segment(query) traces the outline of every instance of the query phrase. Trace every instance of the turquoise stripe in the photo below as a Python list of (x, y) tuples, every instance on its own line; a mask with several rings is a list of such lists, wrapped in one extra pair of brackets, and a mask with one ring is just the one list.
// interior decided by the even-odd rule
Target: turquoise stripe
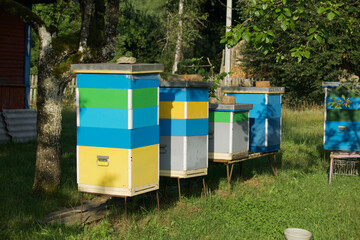
[(158, 108), (156, 107), (148, 107), (146, 108), (142, 108), (134, 109), (133, 112), (133, 128), (137, 128), (151, 126), (157, 125), (158, 112)]
[(80, 146), (105, 147), (112, 148), (116, 148), (131, 149), (157, 144), (159, 143), (159, 126), (148, 127), (138, 128), (130, 130), (126, 129), (96, 128), (88, 127), (77, 127), (77, 145)]
[(128, 109), (118, 109), (96, 108), (79, 108), (80, 124), (81, 127), (92, 127), (111, 128), (124, 129), (128, 129)]

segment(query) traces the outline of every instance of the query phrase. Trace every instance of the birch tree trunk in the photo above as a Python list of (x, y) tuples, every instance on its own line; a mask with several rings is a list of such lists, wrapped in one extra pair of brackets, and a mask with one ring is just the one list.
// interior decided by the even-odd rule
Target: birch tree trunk
[(172, 72), (174, 75), (177, 70), (177, 66), (178, 64), (181, 60), (182, 53), (183, 35), (183, 14), (184, 0), (179, 0), (179, 26), (178, 35), (176, 43), (176, 47), (175, 54), (174, 63), (172, 68)]

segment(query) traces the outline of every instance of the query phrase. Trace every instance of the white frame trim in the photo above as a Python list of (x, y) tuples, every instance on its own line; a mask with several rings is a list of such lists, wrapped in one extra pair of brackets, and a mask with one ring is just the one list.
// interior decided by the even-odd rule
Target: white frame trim
[(265, 147), (268, 147), (268, 118), (266, 118), (265, 121)]
[(132, 100), (132, 96), (133, 92), (132, 89), (128, 89), (128, 129), (133, 129), (133, 112), (132, 103), (133, 105)]
[(230, 112), (230, 121), (229, 136), (229, 150), (228, 148), (229, 153), (232, 153), (233, 151), (233, 127), (234, 123), (233, 125), (234, 112)]

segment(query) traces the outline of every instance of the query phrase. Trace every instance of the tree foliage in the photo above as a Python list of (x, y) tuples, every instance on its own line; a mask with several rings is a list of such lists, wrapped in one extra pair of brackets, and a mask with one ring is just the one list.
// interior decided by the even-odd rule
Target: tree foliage
[(248, 70), (257, 75), (268, 78), (274, 85), (286, 87), (286, 93), (287, 101), (293, 104), (297, 104), (303, 101), (322, 102), (322, 93), (321, 81), (337, 81), (341, 78), (353, 74), (359, 75), (360, 48), (358, 42), (360, 38), (360, 32), (359, 11), (360, 3), (355, 0), (346, 1), (342, 0), (322, 1), (309, 0), (305, 1), (285, 0), (280, 1), (266, 0), (251, 0), (249, 4), (247, 1), (241, 1), (236, 9), (245, 16), (221, 41), (231, 46), (243, 39), (248, 43), (244, 52), (245, 57), (244, 64)]

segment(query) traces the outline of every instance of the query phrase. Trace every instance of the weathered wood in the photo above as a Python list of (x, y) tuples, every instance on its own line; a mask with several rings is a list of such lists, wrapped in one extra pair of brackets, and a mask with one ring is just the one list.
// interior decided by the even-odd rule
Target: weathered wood
[[(61, 223), (67, 225), (84, 224), (88, 224), (95, 221), (99, 220), (103, 218), (107, 215), (111, 213), (111, 211), (109, 207), (110, 203), (109, 204), (110, 197), (106, 196), (107, 197), (102, 197), (93, 201), (84, 202), (82, 206), (78, 206), (73, 208), (69, 208), (57, 211), (49, 214), (42, 219), (38, 220), (39, 223), (46, 224), (56, 224)], [(81, 210), (82, 207), (82, 212)]]

